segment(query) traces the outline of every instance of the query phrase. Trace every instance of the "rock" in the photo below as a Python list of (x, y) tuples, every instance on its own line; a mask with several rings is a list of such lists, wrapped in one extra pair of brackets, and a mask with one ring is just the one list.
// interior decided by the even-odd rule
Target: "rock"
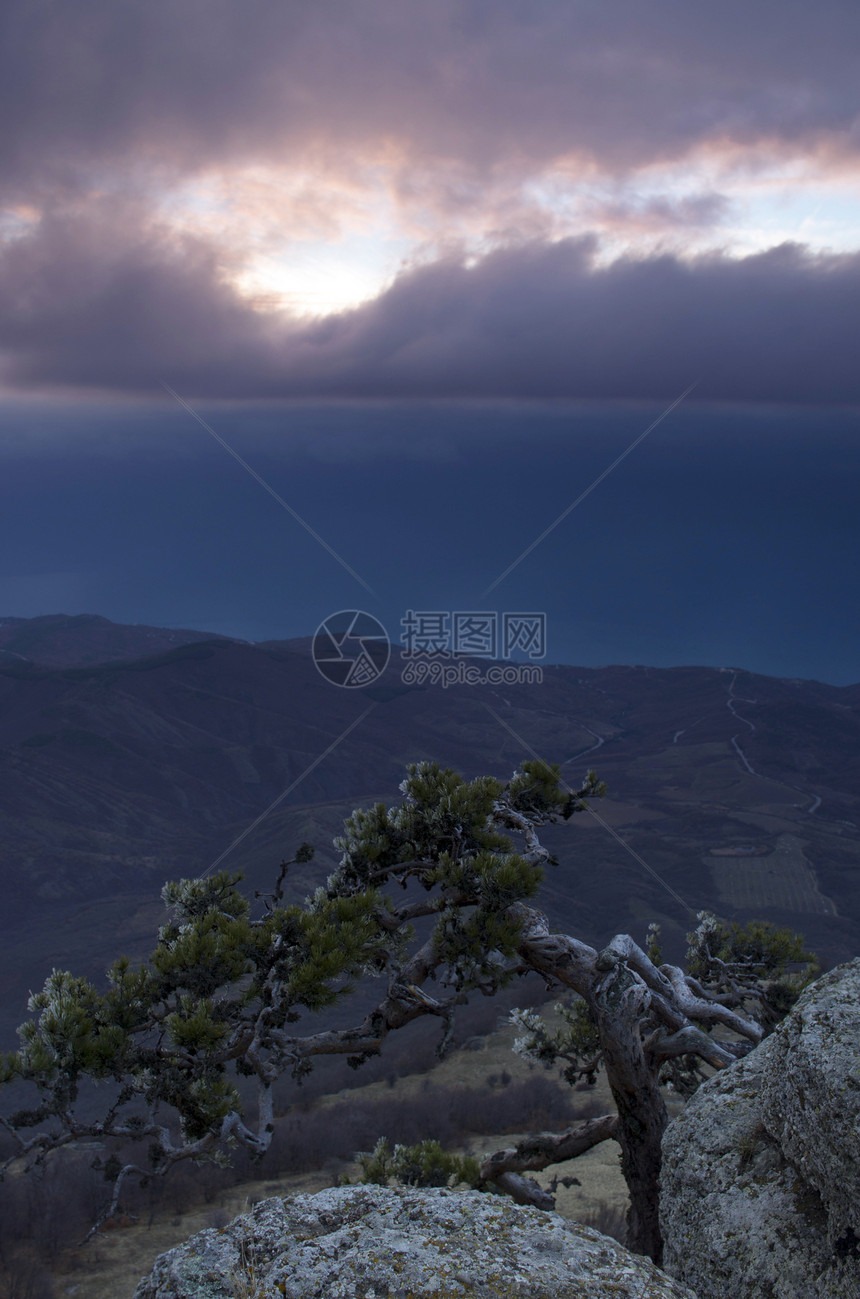
[(664, 1268), (708, 1299), (860, 1299), (860, 959), (825, 974), (808, 988), (778, 1029), (753, 1052), (703, 1085), (664, 1134), (661, 1185), (661, 1222), (665, 1241)]
[(224, 1299), (245, 1296), (264, 1299), (503, 1299), (696, 1299), (689, 1289), (664, 1274), (645, 1258), (631, 1254), (613, 1240), (554, 1214), (516, 1205), (505, 1197), (468, 1190), (395, 1188), (363, 1185), (332, 1188), (318, 1193), (265, 1200), (224, 1229), (204, 1231), (158, 1258), (149, 1276), (140, 1282), (133, 1299)]
[(774, 1036), (762, 1098), (766, 1127), (793, 1166), (819, 1195), (827, 1207), (829, 1242), (837, 1251), (848, 1248), (851, 1236), (860, 1245), (860, 959), (820, 977)]

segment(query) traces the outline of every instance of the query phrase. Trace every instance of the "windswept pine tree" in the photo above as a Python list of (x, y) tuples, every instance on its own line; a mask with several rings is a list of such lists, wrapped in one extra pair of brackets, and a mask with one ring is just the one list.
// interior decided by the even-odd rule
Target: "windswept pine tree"
[[(547, 1208), (553, 1199), (525, 1174), (573, 1157), (605, 1139), (617, 1140), (630, 1193), (629, 1246), (659, 1261), (662, 1247), (657, 1214), (660, 1141), (668, 1119), (660, 1082), (690, 1091), (701, 1076), (701, 1063), (720, 1070), (753, 1048), (788, 1008), (811, 969), (790, 973), (809, 959), (798, 936), (759, 925), (740, 930), (703, 914), (691, 940), (687, 970), (661, 962), (656, 931), (644, 950), (628, 935), (617, 935), (601, 952), (552, 928), (532, 903), (551, 855), (539, 840), (539, 828), (582, 810), (606, 790), (592, 771), (576, 792), (563, 787), (558, 767), (530, 760), (506, 784), (488, 776), (469, 781), (428, 761), (410, 766), (399, 804), (354, 811), (336, 842), (341, 863), (303, 906), (283, 902), (288, 866), (311, 858), (314, 849), (306, 844), (282, 867), (271, 894), (256, 909), (239, 888), (241, 876), (225, 873), (164, 886), (168, 917), (149, 961), (137, 969), (122, 957), (108, 971), (106, 990), (56, 969), (30, 1003), (32, 1018), (20, 1028), (21, 1047), (2, 1061), (1, 1083), (36, 1090), (33, 1102), (0, 1120), (16, 1145), (5, 1165), (39, 1166), (56, 1151), (87, 1138), (117, 1149), (138, 1146), (139, 1159), (103, 1161), (113, 1190), (99, 1223), (116, 1210), (126, 1178), (162, 1177), (183, 1160), (223, 1159), (236, 1142), (262, 1156), (274, 1133), (273, 1087), (285, 1075), (301, 1081), (319, 1055), (345, 1054), (356, 1068), (383, 1049), (388, 1034), (426, 1014), (440, 1019), (439, 1056), (450, 1046), (456, 1008), (477, 992), (489, 997), (518, 977), (537, 971), (549, 986), (577, 994), (563, 1030), (551, 1035), (537, 1014), (514, 1012), (523, 1032), (516, 1049), (548, 1066), (560, 1062), (570, 1083), (605, 1069), (616, 1111), (487, 1157), (473, 1182)], [(328, 1011), (371, 977), (384, 979), (385, 993), (354, 1027), (301, 1032), (302, 1015)], [(240, 1099), (239, 1077), (256, 1083), (256, 1113), (249, 1118)], [(437, 1151), (421, 1150), (407, 1167), (447, 1168)], [(91, 1083), (107, 1084), (102, 1111), (93, 1119)], [(414, 924), (430, 917), (431, 935), (419, 943)]]

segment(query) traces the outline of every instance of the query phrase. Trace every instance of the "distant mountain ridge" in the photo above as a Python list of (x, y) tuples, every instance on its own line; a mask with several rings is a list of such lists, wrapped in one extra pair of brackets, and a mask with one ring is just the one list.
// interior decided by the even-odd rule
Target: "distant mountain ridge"
[(593, 765), (609, 785), (610, 797), (594, 809), (638, 858), (588, 814), (547, 830), (546, 841), (562, 865), (547, 872), (541, 903), (554, 924), (595, 943), (624, 928), (642, 937), (651, 918), (663, 923), (668, 953), (679, 953), (696, 910), (706, 908), (742, 921), (755, 915), (800, 929), (831, 964), (860, 953), (860, 687), (782, 680), (718, 668), (546, 667), (543, 685), (412, 687), (400, 684), (398, 652), (375, 689), (338, 690), (315, 671), (307, 639), (256, 645), (193, 631), (119, 626), (99, 617), (0, 619), (0, 860), (6, 905), (0, 915), (0, 1040), (24, 1017), (26, 997), (54, 964), (96, 977), (119, 951), (142, 957), (164, 915), (158, 896), (164, 880), (208, 869), (253, 822), (272, 809), (223, 859), (224, 868), (242, 869), (250, 888), (266, 889), (279, 863), (305, 838), (317, 844), (316, 860), (287, 877), (297, 901), (327, 876), (337, 858), (330, 842), (355, 804), (396, 801), (406, 762), (432, 758), (470, 777), (487, 772), (503, 778), (532, 753), (559, 764), (573, 785)]
[(115, 623), (99, 615), (72, 615), (58, 614), (29, 618), (0, 617), (0, 662), (4, 657), (31, 661), (54, 667), (82, 666), (138, 658), (172, 649), (180, 645), (207, 640), (227, 640), (232, 639), (205, 632)]

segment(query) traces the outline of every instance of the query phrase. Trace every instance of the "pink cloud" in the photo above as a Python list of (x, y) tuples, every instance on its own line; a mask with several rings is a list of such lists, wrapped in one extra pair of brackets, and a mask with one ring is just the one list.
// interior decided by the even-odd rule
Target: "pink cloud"
[(501, 165), (513, 175), (529, 175), (562, 158), (621, 174), (659, 160), (684, 157), (710, 141), (728, 141), (748, 148), (772, 139), (802, 152), (826, 142), (857, 157), (856, 49), (860, 46), (860, 9), (835, 0), (816, 6), (784, 0), (777, 11), (737, 0), (692, 8), (686, 0), (612, 0), (600, 5), (560, 5), (551, 0), (413, 0), (328, 1), (325, 5), (275, 5), (269, 1), (147, 0), (76, 0), (75, 5), (33, 6), (30, 0), (9, 0), (0, 66), (0, 167), (8, 195), (58, 192), (96, 175), (122, 185), (133, 165), (162, 179), (220, 165), (331, 156), (343, 162), (394, 141), (402, 153), (405, 169), (464, 167), (479, 184)]
[(382, 296), (358, 309), (311, 324), (252, 309), (224, 283), (218, 247), (201, 239), (177, 238), (129, 203), (103, 201), (96, 215), (47, 218), (35, 232), (7, 247), (0, 259), (0, 339), (6, 383), (24, 388), (51, 386), (156, 393), (163, 379), (188, 396), (369, 396), (670, 397), (698, 377), (697, 396), (743, 400), (860, 402), (855, 343), (860, 327), (860, 254), (816, 258), (793, 244), (739, 260), (716, 254), (686, 261), (677, 257), (627, 258), (596, 268), (594, 238), (520, 244), (467, 263), (454, 254), (404, 272)]

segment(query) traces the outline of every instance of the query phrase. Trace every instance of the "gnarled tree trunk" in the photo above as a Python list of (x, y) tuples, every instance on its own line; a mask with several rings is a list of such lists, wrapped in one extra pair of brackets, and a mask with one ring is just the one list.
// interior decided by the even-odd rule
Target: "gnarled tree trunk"
[(642, 1040), (641, 1024), (653, 997), (647, 985), (611, 947), (600, 953), (568, 936), (549, 934), (546, 918), (532, 908), (512, 908), (523, 922), (520, 956), (539, 973), (570, 986), (585, 999), (597, 1022), (607, 1079), (619, 1114), (614, 1136), (621, 1146), (622, 1168), (631, 1198), (628, 1216), (628, 1248), (647, 1255), (658, 1265), (662, 1257), (662, 1238), (659, 1226), (659, 1182), (662, 1136), (669, 1118), (658, 1084), (658, 1064), (647, 1056)]
[(658, 1070), (647, 1060), (641, 1037), (640, 1024), (648, 993), (639, 980), (613, 953), (603, 952), (596, 963), (599, 970), (603, 966), (606, 972), (594, 990), (591, 1006), (599, 1028), (607, 1078), (618, 1112), (618, 1124), (615, 1135), (621, 1147), (621, 1165), (630, 1195), (627, 1244), (630, 1249), (649, 1256), (659, 1266), (663, 1245), (659, 1224), (659, 1183), (662, 1137), (668, 1122), (668, 1114), (658, 1084)]

